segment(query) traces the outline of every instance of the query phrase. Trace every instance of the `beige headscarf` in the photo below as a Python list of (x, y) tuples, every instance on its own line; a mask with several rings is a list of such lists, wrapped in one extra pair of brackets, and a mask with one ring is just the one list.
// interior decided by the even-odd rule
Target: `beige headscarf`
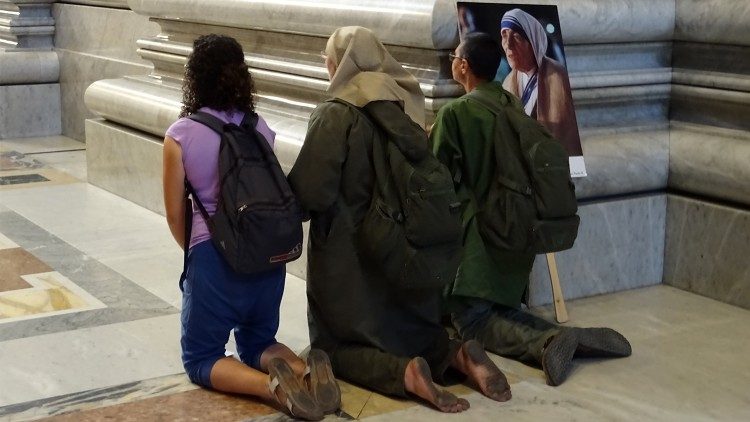
[(341, 99), (358, 107), (363, 107), (370, 102), (379, 100), (398, 101), (408, 116), (423, 128), (425, 123), (424, 97), (417, 80), (394, 59), (370, 30), (356, 26), (338, 28), (329, 39), (325, 51), (338, 67), (331, 81), (328, 91), (333, 97)]

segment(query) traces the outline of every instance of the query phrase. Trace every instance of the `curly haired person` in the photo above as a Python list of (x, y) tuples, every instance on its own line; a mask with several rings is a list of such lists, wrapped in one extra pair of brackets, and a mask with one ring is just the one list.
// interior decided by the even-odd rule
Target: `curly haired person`
[[(334, 411), (340, 403), (340, 393), (331, 372), (327, 357), (321, 351), (311, 351), (307, 363), (275, 338), (279, 324), (279, 309), (285, 283), (285, 270), (283, 266), (262, 273), (244, 274), (235, 273), (213, 244), (207, 224), (198, 209), (193, 209), (191, 238), (185, 239), (185, 181), (189, 182), (210, 216), (216, 211), (219, 194), (218, 156), (221, 143), (220, 135), (209, 128), (188, 118), (191, 113), (204, 112), (229, 124), (240, 125), (247, 114), (254, 113), (253, 80), (245, 63), (242, 47), (233, 38), (212, 34), (197, 38), (185, 69), (181, 118), (169, 127), (164, 140), (163, 167), (164, 200), (169, 227), (180, 248), (189, 248), (183, 294), (181, 319), (182, 329), (181, 341), (183, 365), (191, 381), (202, 386), (220, 391), (250, 395), (273, 401), (287, 408), (294, 417), (318, 421), (326, 411)], [(322, 407), (306, 382), (313, 384), (320, 381), (319, 374), (335, 388), (333, 410)], [(255, 128), (273, 148), (275, 134), (259, 116)], [(230, 331), (234, 331), (239, 359), (224, 354)], [(312, 367), (313, 377), (307, 376)]]

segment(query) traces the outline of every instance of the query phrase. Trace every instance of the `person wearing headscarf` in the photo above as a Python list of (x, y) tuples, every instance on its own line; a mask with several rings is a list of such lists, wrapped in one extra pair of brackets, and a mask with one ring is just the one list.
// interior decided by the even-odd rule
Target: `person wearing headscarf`
[(513, 9), (505, 13), (501, 21), (501, 29), (502, 47), (512, 70), (504, 80), (502, 87), (520, 99), (526, 113), (539, 121), (561, 142), (568, 152), (569, 156), (581, 156), (582, 152), (568, 75), (563, 65), (546, 55), (548, 44), (547, 35), (541, 23), (532, 16), (520, 9)]
[(438, 387), (433, 381), (443, 382), (448, 368), (455, 368), (475, 381), (485, 395), (499, 401), (510, 399), (510, 389), (505, 377), (487, 356), (480, 344), (475, 341), (462, 344), (451, 339), (440, 321), (442, 287), (405, 292), (387, 279), (380, 269), (358, 245), (357, 230), (373, 200), (375, 177), (373, 166), (373, 144), (394, 141), (430, 153), (424, 129), (424, 98), (417, 80), (394, 59), (370, 30), (360, 27), (344, 27), (336, 30), (328, 40), (324, 54), (330, 80), (328, 93), (333, 98), (319, 105), (312, 113), (304, 143), (289, 176), (290, 185), (310, 216), (307, 279), (308, 317), (312, 347), (321, 349), (329, 353), (336, 376), (385, 394), (403, 397), (414, 395), (427, 401), (443, 412), (461, 412), (469, 407), (468, 402)]

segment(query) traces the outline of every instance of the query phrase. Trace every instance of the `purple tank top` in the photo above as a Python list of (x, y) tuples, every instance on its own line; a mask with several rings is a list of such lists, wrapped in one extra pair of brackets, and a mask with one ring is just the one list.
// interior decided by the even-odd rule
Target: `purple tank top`
[[(172, 138), (180, 145), (182, 153), (182, 160), (187, 179), (193, 187), (209, 215), (213, 215), (216, 210), (219, 191), (218, 176), (218, 155), (220, 143), (220, 136), (209, 128), (187, 118), (180, 118), (167, 129), (166, 135)], [(189, 245), (191, 247), (203, 241), (210, 239), (208, 228), (196, 204), (193, 204), (193, 220), (191, 237)], [(244, 116), (244, 112), (236, 111), (224, 112), (215, 110), (204, 106), (198, 111), (206, 112), (228, 123), (240, 124)], [(276, 134), (268, 126), (264, 119), (259, 116), (256, 128), (260, 134), (264, 136), (273, 149)]]

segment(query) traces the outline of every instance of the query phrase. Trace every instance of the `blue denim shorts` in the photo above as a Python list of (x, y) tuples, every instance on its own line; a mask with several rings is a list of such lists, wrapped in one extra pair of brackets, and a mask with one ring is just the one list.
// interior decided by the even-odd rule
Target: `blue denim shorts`
[(211, 388), (210, 375), (213, 365), (225, 355), (225, 348), (230, 332), (234, 330), (238, 353), (241, 360), (249, 366), (260, 370), (260, 355), (269, 347), (277, 343), (275, 337), (279, 324), (279, 310), (285, 282), (285, 267), (281, 267), (267, 272), (248, 275), (235, 273), (209, 240), (195, 245), (189, 250), (187, 270), (182, 301), (181, 332), (182, 360), (191, 382)]

